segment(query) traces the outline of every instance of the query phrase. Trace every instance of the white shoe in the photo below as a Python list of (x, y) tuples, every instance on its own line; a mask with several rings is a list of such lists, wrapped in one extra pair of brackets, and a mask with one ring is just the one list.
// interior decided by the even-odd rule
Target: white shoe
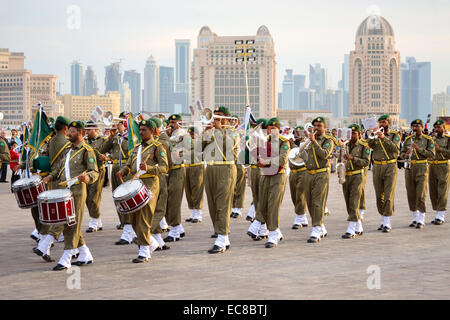
[(138, 256), (140, 256), (149, 259), (147, 258), (151, 258), (150, 246), (144, 246), (140, 245), (139, 247), (139, 251)]
[(157, 249), (159, 247), (160, 247), (159, 243), (156, 238), (152, 235), (150, 237), (150, 253), (151, 253)]
[(123, 228), (123, 231), (120, 239), (122, 239), (130, 243), (132, 243), (134, 236), (133, 238), (134, 231), (131, 224), (125, 224)]
[(321, 230), (320, 234), (321, 238), (327, 237), (328, 233), (327, 234), (327, 229), (326, 229), (324, 224), (322, 224), (320, 228), (321, 228)]
[(247, 234), (250, 235), (251, 235), (252, 238), (256, 238), (258, 236), (260, 228), (261, 228), (261, 222), (255, 219), (251, 224), (248, 230)]
[(93, 257), (89, 249), (86, 245), (84, 245), (78, 248), (80, 253), (77, 259), (77, 262), (79, 262), (82, 264), (89, 264), (93, 263)]
[(312, 237), (318, 239), (322, 238), (321, 237), (321, 232), (322, 234), (321, 230), (323, 229), (319, 226), (315, 226), (317, 227), (313, 227), (310, 235), (311, 239)]
[(165, 217), (164, 216), (160, 222), (160, 227), (164, 230), (168, 229), (169, 227), (166, 221)]
[(269, 230), (267, 229), (267, 225), (265, 224), (261, 224), (261, 226), (259, 230), (259, 234), (258, 235), (262, 238), (268, 237), (269, 235)]
[(62, 255), (58, 263), (59, 264), (67, 268), (69, 268), (71, 267), (71, 263), (72, 255), (73, 250), (64, 250)]
[(226, 248), (226, 236), (220, 235), (220, 233), (216, 239), (214, 244), (219, 247), (222, 248)]
[(358, 221), (355, 226), (355, 234), (358, 235), (362, 235), (363, 231), (363, 228), (361, 220), (358, 220)]
[(247, 212), (247, 217), (252, 218), (250, 219), (254, 219), (255, 215), (255, 207), (252, 203), (251, 209), (250, 207), (248, 214)]
[(346, 238), (354, 238), (355, 236), (355, 228), (357, 223), (355, 222), (350, 221), (348, 227), (346, 231), (346, 234), (341, 237), (348, 239)]
[(50, 249), (55, 239), (54, 238), (52, 235), (48, 234), (38, 243), (37, 249), (41, 251), (41, 252), (45, 254), (50, 255)]
[(169, 236), (175, 239), (179, 239), (180, 238), (180, 234), (178, 226), (174, 226), (176, 227), (172, 227), (169, 232), (168, 236)]

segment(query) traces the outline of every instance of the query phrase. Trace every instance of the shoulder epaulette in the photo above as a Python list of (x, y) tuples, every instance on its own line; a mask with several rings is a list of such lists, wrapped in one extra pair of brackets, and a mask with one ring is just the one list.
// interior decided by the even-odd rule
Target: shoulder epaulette
[(423, 134), (421, 135), (423, 136), (427, 139), (429, 140), (433, 140), (433, 137)]
[(359, 140), (365, 143), (367, 143), (367, 140), (363, 138), (362, 138)]
[(288, 139), (280, 135), (279, 137), (281, 141), (286, 142), (284, 141), (288, 141)]
[(88, 151), (93, 151), (93, 148), (89, 145), (88, 144), (83, 142), (83, 147)]
[(395, 130), (390, 130), (390, 132), (388, 133), (399, 134), (399, 131)]
[(366, 147), (368, 147), (368, 144), (365, 140), (361, 139), (357, 142), (360, 144)]
[(152, 145), (158, 146), (162, 145), (162, 143), (158, 141), (154, 141), (153, 140)]
[(414, 136), (411, 135), (407, 137), (406, 136), (405, 141), (412, 138)]

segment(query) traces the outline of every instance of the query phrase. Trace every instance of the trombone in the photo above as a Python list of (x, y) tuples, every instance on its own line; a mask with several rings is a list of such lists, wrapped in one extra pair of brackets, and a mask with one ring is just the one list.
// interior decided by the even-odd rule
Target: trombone
[(221, 116), (213, 114), (212, 110), (208, 108), (204, 108), (201, 113), (201, 121), (204, 125), (208, 126), (213, 122), (215, 118), (219, 119), (223, 119), (236, 120), (236, 124), (234, 126), (230, 125), (225, 125), (223, 126), (229, 127), (236, 128), (237, 124), (239, 119), (235, 117), (227, 116)]

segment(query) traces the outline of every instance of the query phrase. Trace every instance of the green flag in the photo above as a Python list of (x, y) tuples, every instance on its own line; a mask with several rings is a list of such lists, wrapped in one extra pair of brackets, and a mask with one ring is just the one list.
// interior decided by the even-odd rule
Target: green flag
[(139, 131), (139, 126), (137, 122), (135, 121), (134, 116), (130, 113), (129, 112), (127, 120), (128, 134), (128, 156), (130, 156), (136, 146), (137, 145), (141, 143), (141, 139)]
[(30, 138), (27, 146), (34, 150), (34, 156), (37, 157), (38, 155), (39, 149), (43, 146), (45, 142), (49, 140), (52, 136), (53, 131), (49, 124), (48, 118), (44, 111), (42, 107), (39, 107), (36, 112), (33, 122), (33, 126), (30, 134)]
[(30, 134), (28, 125), (25, 125), (24, 127), (23, 142), (21, 147), (21, 151), (20, 162), (22, 163), (26, 162), (26, 160), (27, 146)]

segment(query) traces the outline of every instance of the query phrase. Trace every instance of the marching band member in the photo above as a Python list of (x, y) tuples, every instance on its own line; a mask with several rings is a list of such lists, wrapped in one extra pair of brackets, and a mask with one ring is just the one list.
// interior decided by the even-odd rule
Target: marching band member
[[(252, 193), (252, 205), (247, 215), (246, 220), (252, 222), (254, 221), (255, 217), (257, 203), (258, 197), (258, 190), (260, 173), (260, 169), (257, 163), (257, 159), (256, 154), (254, 155), (250, 154), (250, 176), (249, 174), (250, 181), (250, 185)], [(261, 129), (265, 130), (266, 128), (267, 119), (259, 118), (261, 119), (257, 119), (255, 124), (251, 124), (253, 130), (257, 125), (262, 124)], [(258, 229), (255, 233), (257, 234)]]
[(394, 214), (394, 204), (395, 190), (398, 170), (397, 165), (397, 159), (400, 153), (400, 147), (401, 139), (398, 131), (390, 130), (391, 121), (388, 114), (379, 117), (378, 121), (379, 125), (384, 131), (377, 130), (376, 134), (378, 138), (368, 139), (368, 145), (373, 151), (374, 164), (373, 171), (373, 182), (376, 195), (378, 212), (382, 217), (381, 225), (378, 230), (388, 234), (392, 229), (390, 219)]
[(277, 246), (278, 242), (284, 238), (280, 230), (279, 213), (284, 194), (286, 182), (285, 168), (287, 163), (290, 148), (288, 139), (284, 138), (280, 133), (280, 122), (278, 118), (271, 118), (268, 122), (267, 128), (268, 134), (267, 147), (266, 145), (267, 155), (258, 158), (258, 164), (261, 169), (261, 173), (259, 191), (259, 199), (258, 208), (265, 220), (269, 231), (268, 241), (265, 245), (266, 248), (272, 248)]
[(341, 238), (348, 239), (355, 238), (357, 234), (361, 236), (363, 231), (359, 209), (365, 182), (364, 175), (364, 169), (369, 165), (370, 159), (370, 149), (367, 143), (361, 140), (361, 127), (357, 124), (353, 124), (348, 127), (352, 129), (351, 139), (348, 142), (343, 144), (340, 148), (346, 148), (340, 152), (338, 161), (345, 164), (345, 181), (342, 186), (348, 215), (349, 224), (346, 232)]
[(99, 135), (98, 130), (93, 121), (89, 120), (86, 125), (86, 129), (87, 137), (86, 141), (93, 149), (97, 157), (97, 164), (99, 172), (99, 176), (95, 183), (87, 185), (87, 197), (86, 204), (88, 208), (90, 218), (89, 222), (89, 226), (86, 232), (94, 232), (102, 230), (102, 222), (100, 218), (100, 206), (105, 176), (105, 161), (102, 160), (100, 156), (103, 144), (104, 144), (107, 138)]
[(435, 155), (432, 160), (429, 161), (430, 165), (429, 178), (430, 197), (433, 209), (436, 213), (435, 219), (431, 223), (435, 225), (442, 225), (445, 220), (445, 216), (446, 212), (450, 179), (448, 159), (450, 158), (450, 136), (445, 133), (445, 124), (443, 120), (438, 120), (434, 123), (435, 145)]
[[(237, 174), (235, 163), (237, 155), (237, 148), (239, 141), (239, 137), (234, 131), (223, 126), (228, 124), (228, 119), (214, 117), (212, 126), (207, 127), (203, 133), (203, 148), (204, 158), (207, 162), (205, 178), (205, 187), (209, 210), (215, 233), (212, 237), (217, 236), (213, 247), (207, 252), (211, 254), (223, 253), (230, 248), (229, 234), (230, 214), (233, 197), (233, 193), (229, 191), (234, 189)], [(214, 109), (214, 116), (230, 117), (230, 113), (228, 108), (222, 106)]]
[[(59, 164), (65, 157), (71, 146), (71, 143), (68, 139), (68, 127), (71, 122), (68, 118), (62, 116), (58, 116), (55, 122), (56, 135), (49, 140), (48, 145), (48, 155), (50, 160), (51, 172), (57, 169)], [(32, 251), (42, 257), (45, 261), (50, 262), (54, 261), (50, 256), (50, 249), (56, 239), (61, 240), (64, 227), (62, 226), (57, 225), (44, 228), (45, 237), (39, 242), (37, 247)], [(51, 190), (62, 188), (58, 185), (58, 181), (55, 180), (48, 183), (47, 188)], [(38, 209), (36, 206), (37, 216), (39, 218)]]
[(169, 117), (169, 127), (171, 127), (169, 142), (169, 146), (168, 159), (169, 163), (168, 182), (168, 193), (170, 197), (167, 204), (167, 212), (166, 216), (168, 225), (171, 227), (168, 236), (163, 240), (167, 242), (174, 242), (179, 240), (185, 236), (185, 232), (181, 222), (181, 206), (185, 181), (185, 177), (186, 173), (182, 157), (180, 157), (178, 147), (182, 144), (185, 134), (185, 130), (180, 127), (182, 119), (179, 114), (174, 114)]
[[(138, 177), (152, 193), (150, 201), (141, 209), (133, 213), (129, 214), (132, 225), (137, 235), (137, 241), (139, 248), (138, 257), (132, 260), (133, 263), (138, 263), (147, 262), (151, 257), (151, 246), (156, 249), (157, 245), (151, 244), (151, 225), (156, 204), (159, 192), (159, 180), (158, 175), (167, 172), (168, 164), (167, 156), (164, 148), (160, 142), (156, 142), (153, 138), (153, 134), (156, 127), (155, 122), (150, 120), (142, 120), (139, 125), (139, 129), (142, 143), (135, 148), (124, 166), (117, 172), (116, 176), (119, 180), (125, 175), (130, 173), (134, 175), (141, 170), (145, 172)], [(144, 162), (137, 158), (140, 148), (142, 159), (148, 159)], [(139, 166), (137, 162), (141, 162)]]
[[(294, 163), (289, 162), (290, 173), (289, 176), (289, 185), (290, 189), (291, 199), (294, 205), (296, 215), (292, 229), (298, 229), (308, 226), (308, 222), (306, 214), (306, 202), (304, 184), (305, 184), (306, 172), (307, 169), (305, 165), (298, 166), (293, 164)], [(305, 130), (303, 126), (297, 126), (294, 130), (294, 139), (289, 140), (291, 148), (295, 147), (299, 147), (300, 143), (306, 140), (301, 136), (301, 132)]]
[[(112, 191), (113, 193), (120, 183), (120, 182), (117, 178), (116, 174), (126, 162), (128, 158), (128, 143), (127, 139), (124, 135), (125, 131), (124, 123), (127, 118), (127, 114), (123, 111), (119, 117), (125, 120), (113, 125), (108, 138), (102, 146), (99, 157), (100, 160), (105, 161), (112, 160), (113, 165), (111, 171), (111, 183)], [(120, 229), (124, 228), (121, 237), (118, 241), (115, 242), (116, 245), (124, 245), (131, 244), (135, 238), (136, 235), (131, 225), (130, 216), (127, 214), (118, 214), (120, 223), (116, 228)], [(122, 179), (126, 181), (130, 179), (130, 176), (126, 176)], [(110, 153), (110, 159), (103, 154)]]
[(415, 227), (418, 229), (422, 229), (425, 224), (426, 202), (428, 175), (428, 166), (427, 159), (432, 159), (435, 155), (435, 148), (433, 138), (422, 133), (423, 129), (423, 122), (419, 118), (411, 122), (411, 125), (413, 133), (405, 139), (400, 155), (401, 158), (407, 160), (409, 165), (405, 169), (405, 182), (407, 193), (409, 208), (413, 215), (413, 221), (410, 225), (410, 227)]
[[(151, 228), (151, 233), (152, 235), (158, 243), (159, 247), (155, 250), (167, 250), (171, 248), (166, 245), (162, 237), (162, 233), (161, 222), (164, 217), (166, 213), (167, 203), (168, 199), (167, 180), (167, 172), (161, 173), (158, 174), (159, 186), (159, 192), (157, 201), (152, 221)], [(149, 119), (155, 123), (154, 135), (154, 140), (161, 143), (167, 156), (169, 147), (169, 138), (165, 132), (162, 132), (162, 123), (161, 119), (157, 118), (151, 118)]]
[(186, 154), (189, 158), (186, 167), (186, 180), (185, 189), (186, 197), (189, 209), (192, 211), (191, 216), (185, 221), (188, 222), (197, 223), (202, 221), (203, 196), (204, 190), (204, 180), (205, 168), (203, 158), (201, 137), (199, 134), (199, 130), (195, 127), (191, 127), (187, 130), (190, 135), (190, 139), (186, 139), (187, 143), (186, 149), (190, 151)]
[[(246, 184), (246, 180), (245, 167), (243, 166), (243, 162), (239, 164), (240, 160), (236, 164), (237, 174), (236, 185), (234, 189), (233, 201), (231, 213), (231, 218), (239, 218), (242, 214), (241, 212), (244, 206), (245, 196)], [(238, 119), (236, 120), (232, 120), (235, 127), (239, 127), (240, 123), (239, 117), (236, 115), (231, 116)], [(243, 141), (244, 145), (243, 146), (245, 149), (245, 138)], [(246, 153), (242, 153), (243, 155)], [(244, 134), (245, 136), (245, 131)]]
[(306, 162), (307, 174), (305, 181), (306, 199), (309, 212), (311, 216), (313, 229), (308, 240), (309, 243), (315, 243), (319, 242), (320, 238), (328, 236), (323, 221), (328, 193), (330, 174), (330, 158), (334, 148), (334, 143), (331, 137), (325, 134), (326, 126), (324, 117), (317, 117), (312, 122), (315, 133), (309, 133), (308, 137), (311, 142), (306, 148), (308, 158)]
[(52, 269), (55, 271), (64, 270), (70, 268), (73, 250), (79, 248), (79, 255), (77, 260), (74, 264), (79, 266), (93, 263), (93, 257), (83, 238), (81, 230), (83, 214), (87, 196), (86, 185), (94, 183), (98, 177), (98, 171), (95, 152), (90, 146), (84, 143), (85, 129), (84, 123), (80, 121), (73, 121), (69, 126), (68, 136), (72, 146), (65, 156), (65, 161), (60, 161), (55, 170), (43, 180), (46, 183), (57, 180), (67, 183), (73, 196), (75, 206), (76, 224), (71, 226), (65, 225), (63, 230), (64, 238), (64, 252), (57, 265)]
[[(251, 187), (253, 199), (253, 203), (255, 207), (255, 216), (247, 232), (247, 233), (253, 240), (258, 241), (268, 237), (269, 233), (265, 219), (260, 210), (258, 210), (259, 202), (262, 200), (259, 198), (259, 194), (261, 175), (261, 170), (257, 162), (258, 157), (263, 153), (262, 149), (266, 146), (256, 146), (250, 154), (252, 160), (251, 173), (250, 177), (251, 179)], [(268, 124), (268, 119), (257, 119), (257, 125), (261, 124), (264, 136), (266, 136), (266, 132)], [(252, 164), (254, 160), (256, 164)]]

